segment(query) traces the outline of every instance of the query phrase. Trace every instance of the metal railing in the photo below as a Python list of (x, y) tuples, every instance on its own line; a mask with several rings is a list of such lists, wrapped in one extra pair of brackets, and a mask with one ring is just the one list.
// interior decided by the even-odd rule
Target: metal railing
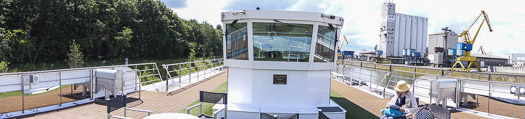
[[(17, 96), (20, 96), (21, 102), (19, 106), (13, 103), (0, 103), (0, 107), (21, 107), (18, 109), (5, 109), (0, 112), (0, 118), (8, 118), (41, 112), (38, 110), (49, 111), (50, 108), (45, 108), (47, 107), (57, 105), (55, 108), (66, 108), (62, 104), (69, 103), (74, 105), (94, 101), (95, 95), (94, 89), (95, 69), (131, 69), (124, 72), (124, 74), (128, 73), (132, 73), (134, 77), (124, 77), (125, 82), (124, 89), (128, 91), (128, 93), (139, 91), (138, 95), (140, 99), (140, 92), (143, 82), (140, 80), (150, 77), (160, 77), (154, 80), (161, 80), (161, 77), (155, 63), (142, 63), (140, 64), (118, 65), (108, 66), (76, 68), (38, 71), (6, 73), (0, 73), (0, 94), (7, 95), (6, 97), (1, 97), (0, 100), (12, 100), (18, 98)], [(37, 91), (43, 93), (37, 95), (49, 95), (49, 98), (34, 100), (36, 102), (29, 101), (26, 99), (27, 91), (30, 93)], [(62, 100), (66, 96), (75, 96), (73, 94), (77, 84), (83, 86), (82, 97), (71, 98), (67, 100)], [(37, 83), (25, 84), (24, 77), (26, 75), (38, 75), (40, 81)], [(53, 93), (54, 89), (57, 89), (59, 99), (54, 99), (53, 94), (44, 94), (47, 93)], [(70, 95), (65, 95), (69, 92), (64, 93), (63, 90), (68, 85), (71, 89)], [(58, 100), (57, 102), (41, 101), (46, 99), (53, 100)], [(89, 88), (89, 97), (86, 97), (87, 88)], [(146, 76), (141, 75), (145, 73), (151, 74)], [(42, 102), (42, 104), (33, 104), (38, 102)], [(32, 102), (29, 107), (26, 106)], [(153, 72), (153, 76), (152, 74), (147, 72)], [(152, 69), (146, 68), (151, 67)]]
[[(510, 98), (519, 101), (525, 102), (524, 95), (520, 93), (521, 89), (519, 87), (525, 87), (525, 83), (523, 83), (518, 79), (525, 78), (525, 75), (515, 74), (489, 73), (461, 72), (451, 71), (444, 69), (436, 69), (421, 67), (376, 64), (359, 62), (348, 62), (344, 64), (336, 64), (336, 70), (337, 74), (344, 74), (341, 76), (337, 75), (338, 79), (343, 79), (342, 81), (346, 83), (347, 76), (352, 84), (359, 84), (358, 88), (361, 88), (362, 82), (369, 82), (365, 84), (369, 86), (368, 90), (372, 93), (375, 92), (383, 95), (383, 98), (386, 98), (385, 94), (389, 93), (387, 89), (392, 90), (395, 84), (391, 84), (400, 80), (405, 80), (412, 83), (412, 91), (416, 96), (421, 97), (428, 98), (428, 102), (432, 104), (432, 99), (435, 98), (433, 94), (432, 84), (426, 85), (420, 85), (414, 82), (425, 80), (430, 81), (429, 77), (435, 78), (435, 80), (446, 79), (457, 79), (455, 96), (456, 106), (458, 109), (462, 107), (459, 104), (462, 97), (461, 93), (488, 96), (488, 108), (487, 112), (490, 116), (490, 103), (491, 97)], [(504, 87), (517, 86), (516, 94), (511, 94), (509, 90)], [(416, 88), (429, 90), (429, 94), (423, 93), (416, 94)], [(517, 80), (510, 80), (500, 77), (512, 77)], [(438, 71), (438, 73), (430, 73), (425, 71), (427, 70)], [(454, 73), (460, 73), (468, 76), (456, 75), (450, 75)], [(373, 89), (372, 84), (383, 89), (383, 91), (377, 88)], [(475, 79), (472, 77), (476, 77), (487, 78), (485, 79)], [(385, 74), (385, 77), (378, 76), (377, 74)], [(427, 78), (420, 78), (423, 76), (427, 76)], [(494, 80), (495, 76), (499, 79)], [(478, 87), (483, 85), (483, 88)]]
[[(171, 64), (162, 64), (163, 67), (166, 71), (166, 76), (167, 78), (165, 86), (166, 86), (166, 92), (168, 92), (170, 86), (178, 86), (179, 88), (183, 86), (182, 85), (184, 81), (188, 81), (188, 85), (192, 83), (192, 79), (197, 79), (198, 81), (201, 77), (205, 77), (217, 72), (217, 70), (223, 71), (223, 59), (221, 58), (219, 59), (215, 59), (196, 61), (186, 62)], [(183, 79), (186, 75), (188, 78), (184, 80)], [(170, 80), (173, 83), (170, 85), (169, 83)], [(178, 79), (178, 82), (175, 82), (176, 79)]]

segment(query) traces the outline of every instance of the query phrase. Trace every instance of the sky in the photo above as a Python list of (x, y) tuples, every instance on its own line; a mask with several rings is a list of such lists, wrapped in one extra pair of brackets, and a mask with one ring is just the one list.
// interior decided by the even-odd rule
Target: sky
[[(426, 17), (428, 18), (428, 34), (441, 32), (441, 28), (448, 27), (459, 34), (469, 26), (481, 12), (481, 10), (485, 10), (489, 17), (493, 32), (489, 32), (488, 27), (484, 24), (475, 43), (473, 52), (476, 53), (481, 45), (488, 54), (504, 56), (514, 53), (525, 53), (525, 9), (523, 0), (507, 0), (503, 1), (495, 0), (396, 0), (391, 2), (396, 3), (396, 13), (400, 13)], [(185, 19), (195, 19), (201, 22), (207, 22), (216, 25), (221, 24), (219, 13), (229, 11), (252, 10), (259, 6), (263, 10), (277, 10), (298, 11), (319, 12), (343, 17), (345, 20), (341, 35), (348, 37), (349, 44), (344, 44), (342, 50), (369, 50), (379, 43), (379, 29), (381, 21), (381, 8), (383, 3), (388, 2), (385, 0), (161, 0), (170, 8), (181, 17)], [(470, 34), (473, 36), (481, 21), (481, 18), (471, 30)]]

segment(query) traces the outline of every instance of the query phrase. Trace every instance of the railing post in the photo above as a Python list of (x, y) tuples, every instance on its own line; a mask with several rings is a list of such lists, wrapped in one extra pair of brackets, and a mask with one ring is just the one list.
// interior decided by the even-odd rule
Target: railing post
[(181, 87), (181, 83), (182, 71), (182, 66), (181, 65), (183, 64), (179, 64), (179, 76), (178, 74), (179, 82), (179, 87)]
[[(432, 91), (433, 87), (433, 82), (434, 81), (430, 80), (430, 87), (429, 85), (430, 89), (429, 100), (429, 104), (432, 104), (433, 90)], [(436, 83), (438, 79), (438, 78), (436, 75)]]
[[(362, 69), (364, 68), (360, 68), (359, 75), (359, 79), (358, 77), (359, 81), (363, 76)], [(350, 81), (353, 83), (353, 80)]]
[(192, 71), (192, 67), (193, 61), (189, 63), (189, 68), (188, 66), (189, 70), (189, 79), (188, 80), (190, 85), (191, 83), (191, 77), (192, 79), (191, 75)]
[(200, 73), (199, 75), (201, 65), (199, 64), (198, 63), (196, 69), (197, 67), (197, 81), (201, 80), (200, 79)]
[[(371, 80), (373, 79), (373, 74), (376, 70), (375, 68), (374, 70), (371, 70), (370, 74), (369, 85), (372, 85), (371, 84)], [(371, 93), (371, 86), (370, 87), (369, 90)]]
[(170, 74), (169, 70), (169, 66), (164, 66), (164, 67), (166, 70), (166, 76), (167, 74), (166, 79), (167, 77), (166, 82), (166, 89), (165, 89), (167, 93), (169, 89), (169, 87), (168, 89), (169, 85), (169, 84), (168, 80), (172, 77), (168, 75), (170, 75), (169, 72)]
[(94, 100), (93, 92), (95, 91), (91, 91), (92, 90), (94, 90), (93, 85), (93, 80), (94, 82), (93, 75), (93, 71), (94, 70), (90, 69), (90, 97), (91, 100)]
[[(134, 77), (134, 87), (135, 87), (134, 89), (136, 92), (137, 88), (137, 77), (136, 76), (138, 71), (136, 70), (138, 69), (134, 69), (132, 70), (136, 73)], [(90, 75), (91, 77), (91, 73), (90, 71)]]
[(415, 81), (416, 80), (417, 68), (414, 68), (413, 81)]
[(206, 78), (206, 69), (208, 65), (206, 61), (204, 63), (204, 71), (203, 69), (204, 74), (204, 78)]
[(344, 81), (346, 78), (345, 71), (345, 67), (346, 67), (343, 63), (342, 75), (343, 73), (342, 80)]
[(22, 97), (22, 112), (23, 114), (25, 109), (24, 104), (24, 99), (25, 101), (24, 97), (25, 99), (24, 95), (25, 91), (24, 88), (24, 84), (23, 75), (25, 74), (21, 74), (20, 77), (21, 81), (21, 85)]
[(456, 100), (455, 98), (456, 102), (456, 109), (459, 109), (460, 107), (460, 97), (461, 99), (460, 93), (461, 89), (460, 91), (461, 87), (461, 81), (459, 78), (456, 82), (456, 93), (455, 91), (456, 95)]
[(59, 90), (60, 103), (59, 106), (62, 106), (62, 92), (61, 87), (62, 89), (62, 83), (61, 72), (59, 72), (59, 88), (60, 92)]

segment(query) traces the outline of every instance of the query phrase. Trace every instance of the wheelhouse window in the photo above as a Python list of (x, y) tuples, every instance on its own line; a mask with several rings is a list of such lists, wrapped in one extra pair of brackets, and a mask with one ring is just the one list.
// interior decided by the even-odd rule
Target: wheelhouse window
[(336, 33), (336, 29), (332, 27), (331, 29), (329, 26), (322, 26), (321, 24), (318, 28), (317, 39), (316, 47), (314, 57), (314, 62), (333, 62), (335, 54), (335, 45)]
[(248, 42), (247, 27), (247, 23), (237, 23), (233, 24), (227, 24), (226, 27), (226, 55), (227, 59), (229, 59), (248, 60)]
[(254, 60), (261, 61), (275, 61), (298, 62), (308, 62), (312, 37), (313, 29), (313, 24), (300, 24), (284, 23), (276, 21), (278, 23), (253, 23), (253, 50)]

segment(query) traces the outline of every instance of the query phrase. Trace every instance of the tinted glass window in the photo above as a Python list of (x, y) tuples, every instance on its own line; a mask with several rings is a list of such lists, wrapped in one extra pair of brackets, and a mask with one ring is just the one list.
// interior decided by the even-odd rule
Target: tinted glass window
[(334, 52), (335, 50), (336, 28), (331, 29), (330, 27), (326, 26), (319, 26), (318, 29), (317, 40), (314, 58), (314, 62), (333, 62), (335, 54)]
[(247, 27), (247, 23), (237, 23), (233, 25), (227, 23), (226, 30), (226, 55), (227, 59), (231, 59), (248, 60), (248, 42)]
[(265, 61), (276, 61), (299, 62), (308, 62), (312, 37), (313, 29), (313, 25), (309, 24), (300, 24), (278, 23), (253, 23), (253, 40), (254, 60)]

